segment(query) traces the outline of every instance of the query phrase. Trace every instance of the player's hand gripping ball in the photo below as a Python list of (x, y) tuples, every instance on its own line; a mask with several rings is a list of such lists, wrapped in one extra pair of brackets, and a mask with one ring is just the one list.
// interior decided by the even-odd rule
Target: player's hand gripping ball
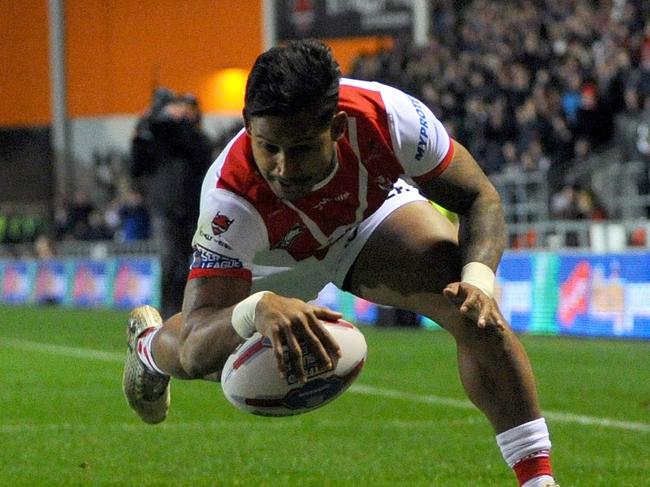
[(295, 371), (290, 369), (284, 378), (280, 376), (270, 340), (257, 333), (237, 348), (229, 357), (222, 371), (221, 380), (223, 391), (228, 401), (241, 410), (259, 415), (270, 416), (287, 416), (305, 413), (321, 407), (342, 394), (354, 381), (363, 367), (367, 356), (367, 345), (361, 332), (353, 325), (343, 320), (336, 322), (323, 322), (340, 347), (341, 355), (334, 369), (326, 369), (302, 343), (303, 365), (307, 375), (307, 382), (302, 384), (298, 381)]

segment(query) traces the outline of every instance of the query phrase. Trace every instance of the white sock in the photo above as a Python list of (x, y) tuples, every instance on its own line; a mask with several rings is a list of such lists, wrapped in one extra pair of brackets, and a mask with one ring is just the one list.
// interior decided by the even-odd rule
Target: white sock
[(505, 461), (513, 470), (521, 487), (542, 487), (550, 481), (554, 481), (550, 461), (550, 454), (551, 444), (548, 430), (544, 417), (522, 424), (497, 435), (496, 439)]
[(548, 429), (544, 417), (528, 422), (496, 435), (496, 439), (504, 459), (511, 468), (518, 462), (528, 456), (544, 450), (550, 451), (551, 445)]
[(152, 350), (153, 337), (163, 328), (161, 327), (151, 327), (142, 332), (142, 333), (137, 340), (137, 353), (140, 360), (149, 371), (158, 373), (164, 375), (168, 375), (157, 366), (154, 360)]

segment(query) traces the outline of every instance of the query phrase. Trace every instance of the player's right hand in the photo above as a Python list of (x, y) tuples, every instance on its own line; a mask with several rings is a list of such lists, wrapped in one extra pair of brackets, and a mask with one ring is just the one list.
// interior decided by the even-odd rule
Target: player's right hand
[(340, 355), (340, 348), (321, 321), (336, 321), (342, 318), (342, 314), (324, 307), (312, 305), (298, 299), (285, 297), (268, 292), (258, 303), (255, 316), (255, 324), (258, 332), (271, 340), (279, 371), (284, 378), (291, 369), (296, 372), (298, 380), (303, 384), (308, 378), (304, 367), (303, 352), (303, 346), (314, 354), (319, 363), (324, 364), (326, 369), (334, 368)]
[(506, 325), (503, 317), (499, 310), (495, 300), (473, 285), (465, 282), (456, 282), (448, 284), (443, 291), (443, 295), (458, 307), (461, 313), (476, 323), (479, 328), (494, 327), (500, 330), (504, 329)]

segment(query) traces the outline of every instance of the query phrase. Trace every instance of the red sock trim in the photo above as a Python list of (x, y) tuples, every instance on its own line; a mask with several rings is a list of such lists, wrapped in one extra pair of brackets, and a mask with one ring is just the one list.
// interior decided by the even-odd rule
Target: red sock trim
[(553, 476), (551, 464), (549, 456), (544, 455), (525, 459), (512, 466), (520, 486), (529, 480), (533, 478), (545, 475)]
[(137, 343), (137, 352), (139, 357), (145, 364), (149, 369), (157, 371), (158, 370), (154, 364), (152, 359), (150, 350), (144, 345), (144, 339), (149, 335), (158, 329), (155, 327), (148, 327), (138, 336)]
[(155, 331), (156, 331), (157, 327), (151, 326), (143, 330), (137, 338), (138, 341), (144, 338)]

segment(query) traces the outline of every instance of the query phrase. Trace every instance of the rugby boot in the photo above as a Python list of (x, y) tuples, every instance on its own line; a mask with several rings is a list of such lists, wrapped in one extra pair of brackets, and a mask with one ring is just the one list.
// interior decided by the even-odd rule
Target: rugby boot
[(170, 377), (148, 370), (138, 357), (137, 348), (138, 337), (148, 328), (162, 326), (162, 320), (157, 310), (150, 306), (141, 306), (132, 311), (129, 318), (127, 328), (127, 353), (123, 377), (123, 391), (127, 401), (130, 406), (144, 422), (154, 424), (162, 422), (166, 417), (170, 402)]

